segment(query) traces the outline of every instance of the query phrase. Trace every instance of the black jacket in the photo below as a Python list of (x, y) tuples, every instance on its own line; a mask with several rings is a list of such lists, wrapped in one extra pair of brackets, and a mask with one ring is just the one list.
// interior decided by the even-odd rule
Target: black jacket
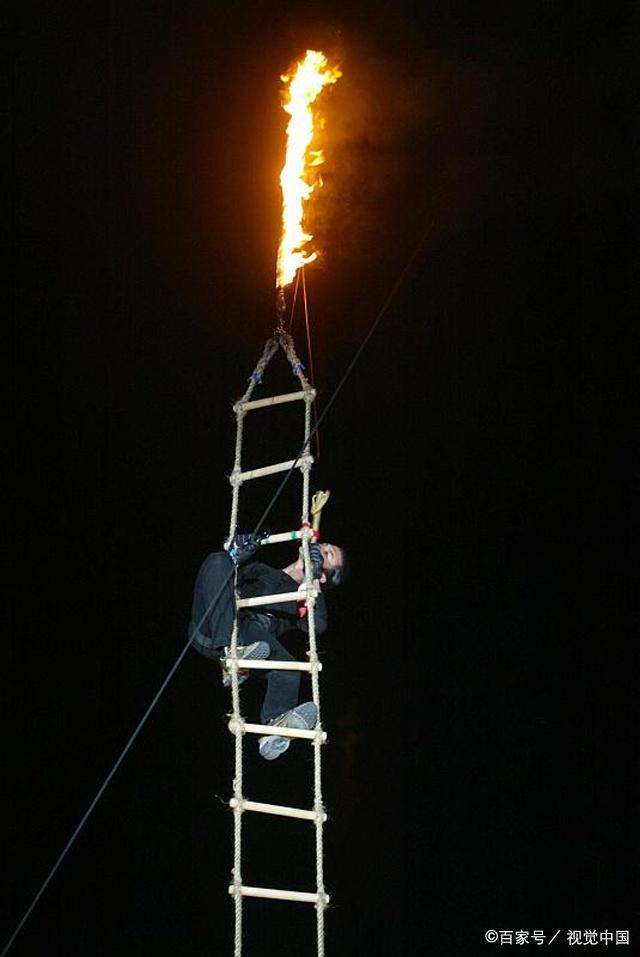
[[(229, 645), (234, 613), (234, 579), (232, 565), (226, 552), (218, 552), (208, 555), (200, 569), (196, 579), (189, 633), (195, 649), (207, 657), (218, 657), (224, 647)], [(244, 598), (297, 591), (298, 584), (285, 572), (260, 562), (252, 561), (238, 568), (238, 593)], [(249, 609), (241, 609), (239, 613), (240, 635), (244, 625), (250, 621), (272, 631), (278, 636), (296, 629), (308, 634), (308, 616), (299, 617), (297, 601), (288, 601)], [(320, 592), (315, 604), (316, 634), (323, 634), (328, 626), (325, 596)], [(218, 600), (210, 607), (212, 600), (220, 590)]]

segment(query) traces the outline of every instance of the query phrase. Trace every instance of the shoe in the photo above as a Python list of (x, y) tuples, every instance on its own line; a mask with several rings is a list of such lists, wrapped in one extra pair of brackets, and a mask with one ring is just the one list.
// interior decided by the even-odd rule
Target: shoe
[[(279, 716), (268, 721), (268, 725), (309, 730), (314, 729), (317, 719), (317, 706), (312, 702), (306, 702), (286, 712)], [(278, 735), (268, 735), (259, 739), (259, 754), (267, 760), (274, 760), (287, 750), (291, 742), (291, 738)]]
[[(237, 646), (237, 658), (256, 659), (264, 660), (268, 658), (270, 653), (270, 647), (267, 642), (259, 641), (246, 646)], [(230, 687), (232, 682), (231, 673), (221, 661), (223, 672), (223, 677), (222, 682), (224, 687)], [(249, 677), (249, 670), (242, 671), (238, 671), (238, 683), (241, 684)], [(232, 650), (228, 647), (224, 649), (224, 656), (229, 657)]]

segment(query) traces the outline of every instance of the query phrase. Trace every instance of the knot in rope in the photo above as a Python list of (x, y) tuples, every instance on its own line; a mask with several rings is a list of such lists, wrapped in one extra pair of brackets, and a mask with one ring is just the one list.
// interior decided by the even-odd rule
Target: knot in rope
[(306, 521), (303, 521), (300, 533), (300, 537), (301, 541), (306, 542), (311, 542), (316, 536), (316, 532), (312, 528), (310, 522)]
[(324, 911), (328, 907), (330, 898), (326, 893), (322, 892), (319, 896), (318, 900), (315, 905), (316, 910)]

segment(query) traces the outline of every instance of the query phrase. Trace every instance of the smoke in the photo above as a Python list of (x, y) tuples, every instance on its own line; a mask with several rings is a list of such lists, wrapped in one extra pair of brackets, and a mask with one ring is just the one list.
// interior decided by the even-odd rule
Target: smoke
[(489, 185), (489, 172), (481, 134), (485, 116), (483, 105), (487, 85), (495, 80), (495, 70), (489, 70), (478, 85), (478, 65), (445, 63), (429, 58), (412, 59), (405, 56), (382, 56), (351, 48), (331, 52), (330, 61), (340, 63), (344, 77), (318, 102), (324, 125), (318, 137), (326, 157), (321, 172), (324, 187), (318, 191), (310, 208), (310, 225), (316, 248), (330, 250), (331, 259), (348, 261), (384, 259), (409, 246), (434, 215), (444, 228), (454, 228), (458, 221), (475, 214)]

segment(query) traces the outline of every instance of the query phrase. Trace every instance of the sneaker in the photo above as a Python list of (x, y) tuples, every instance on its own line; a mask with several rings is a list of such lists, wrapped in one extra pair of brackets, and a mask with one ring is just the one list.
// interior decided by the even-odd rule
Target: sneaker
[[(270, 647), (267, 642), (259, 641), (246, 646), (237, 646), (237, 658), (256, 659), (264, 660), (268, 658), (270, 653)], [(224, 687), (230, 687), (232, 682), (231, 673), (225, 666), (222, 661), (223, 677), (222, 682)], [(238, 683), (241, 684), (249, 677), (249, 670), (242, 671), (238, 670)], [(231, 649), (227, 647), (224, 650), (225, 657), (230, 656)]]
[[(286, 712), (279, 716), (268, 721), (268, 725), (309, 730), (314, 729), (317, 719), (317, 706), (312, 702), (306, 702)], [(291, 742), (291, 738), (278, 735), (270, 735), (259, 738), (259, 754), (267, 760), (274, 760), (287, 750)]]

